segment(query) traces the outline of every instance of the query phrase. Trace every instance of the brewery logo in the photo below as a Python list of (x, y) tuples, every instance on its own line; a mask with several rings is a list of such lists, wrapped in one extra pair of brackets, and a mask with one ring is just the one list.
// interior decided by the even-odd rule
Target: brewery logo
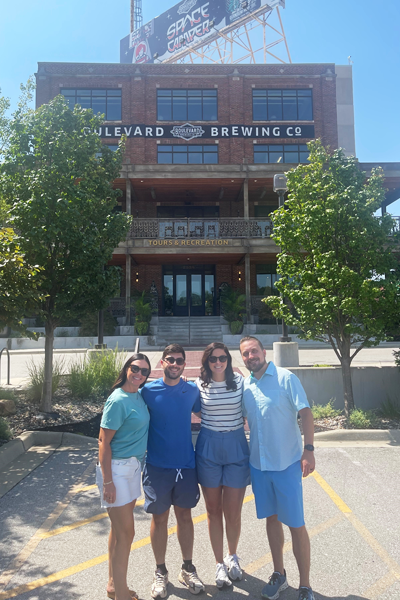
[(174, 137), (183, 139), (187, 141), (197, 138), (202, 137), (205, 133), (204, 129), (200, 126), (196, 126), (189, 123), (185, 123), (187, 124), (172, 127), (171, 133)]
[(178, 14), (183, 14), (187, 13), (196, 5), (197, 1), (198, 0), (185, 0), (179, 7), (177, 10)]

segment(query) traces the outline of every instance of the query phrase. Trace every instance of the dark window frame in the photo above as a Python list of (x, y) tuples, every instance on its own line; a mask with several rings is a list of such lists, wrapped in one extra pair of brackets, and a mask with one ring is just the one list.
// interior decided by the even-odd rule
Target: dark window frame
[[(310, 122), (314, 120), (313, 93), (313, 88), (301, 88), (297, 89), (284, 88), (280, 89), (252, 89), (252, 111), (253, 121), (257, 122), (262, 121), (288, 121), (292, 122), (303, 121), (308, 121)], [(296, 118), (285, 118), (284, 111), (284, 98), (296, 98)], [(310, 98), (310, 102), (311, 118), (299, 118), (299, 98)], [(280, 96), (280, 107), (282, 115), (282, 118), (274, 118), (270, 116), (268, 98), (273, 98), (278, 99)], [(265, 98), (265, 108), (266, 118), (255, 118), (255, 98)]]
[[(157, 146), (157, 164), (185, 164), (189, 165), (204, 164), (219, 164), (219, 146), (212, 144), (199, 144), (187, 145), (166, 144)], [(188, 157), (192, 154), (201, 154), (202, 160), (201, 162), (190, 162)], [(216, 162), (204, 162), (204, 156), (214, 156), (218, 157)], [(171, 154), (171, 161), (169, 162), (164, 161), (160, 163), (160, 156), (166, 156)], [(173, 161), (175, 157), (183, 156), (185, 154), (187, 158), (186, 162)], [(206, 148), (209, 150), (204, 150)]]
[[(309, 151), (306, 144), (253, 144), (253, 158), (254, 164), (276, 164), (279, 160), (270, 160), (270, 155), (275, 155), (275, 158), (279, 158), (278, 154), (282, 158), (279, 162), (287, 164), (307, 164), (307, 159), (309, 155)], [(285, 160), (288, 154), (297, 153), (298, 160)], [(266, 155), (268, 160), (256, 160), (256, 157), (260, 158), (262, 154)]]
[[(83, 97), (90, 98), (90, 106), (85, 106), (85, 108), (92, 108), (94, 113), (96, 114), (100, 112), (93, 108), (93, 98), (99, 100), (104, 99), (105, 105), (105, 111), (100, 111), (105, 113), (105, 121), (118, 122), (122, 120), (122, 90), (119, 88), (62, 88), (59, 93), (63, 95), (72, 109), (71, 104), (68, 100), (74, 97), (74, 106), (77, 104), (83, 105), (77, 101), (77, 97)], [(108, 106), (108, 98), (119, 98), (120, 101), (119, 106), (119, 118), (111, 118), (111, 115), (107, 113), (113, 108)], [(75, 92), (66, 94), (63, 92)], [(99, 94), (104, 91), (106, 94)]]
[[(218, 90), (210, 88), (182, 89), (163, 88), (161, 89), (157, 89), (157, 121), (164, 122), (186, 121), (205, 122), (218, 122)], [(196, 118), (189, 115), (189, 98), (194, 98), (201, 99), (201, 118)], [(216, 103), (215, 108), (216, 115), (215, 118), (205, 118), (205, 114), (204, 97), (215, 98)], [(174, 115), (174, 98), (178, 98), (185, 99), (186, 116), (182, 116)], [(163, 118), (161, 111), (161, 98), (165, 99), (170, 98), (170, 118)], [(195, 95), (195, 91), (200, 94)]]

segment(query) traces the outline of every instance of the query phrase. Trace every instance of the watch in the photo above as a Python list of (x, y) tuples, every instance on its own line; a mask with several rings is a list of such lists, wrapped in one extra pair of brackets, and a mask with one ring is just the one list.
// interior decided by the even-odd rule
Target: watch
[(310, 451), (314, 451), (314, 446), (311, 444), (306, 444), (304, 447), (304, 449)]

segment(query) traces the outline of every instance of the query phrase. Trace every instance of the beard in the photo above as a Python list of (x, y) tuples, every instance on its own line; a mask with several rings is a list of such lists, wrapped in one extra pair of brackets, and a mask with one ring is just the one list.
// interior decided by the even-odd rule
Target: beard
[(265, 358), (263, 362), (254, 359), (252, 360), (247, 361), (246, 367), (251, 371), (255, 373), (256, 373), (262, 369), (266, 364)]
[(173, 380), (180, 378), (181, 375), (183, 371), (183, 369), (179, 369), (179, 371), (175, 372), (171, 372), (169, 367), (166, 367), (164, 370), (165, 376), (170, 379)]

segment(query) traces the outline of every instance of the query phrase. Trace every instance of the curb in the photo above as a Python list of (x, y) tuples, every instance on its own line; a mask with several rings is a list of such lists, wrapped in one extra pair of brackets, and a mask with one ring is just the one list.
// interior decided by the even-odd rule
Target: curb
[(385, 444), (387, 445), (396, 446), (400, 445), (400, 429), (390, 429), (386, 430), (380, 429), (366, 429), (362, 430), (348, 429), (339, 429), (335, 430), (315, 433), (315, 441), (318, 446), (320, 442), (324, 445), (327, 445), (331, 443), (348, 443), (354, 445), (362, 445), (366, 443), (373, 445)]
[(97, 439), (66, 432), (27, 431), (4, 445), (0, 449), (0, 469), (4, 469), (8, 464), (26, 452), (34, 446), (45, 447), (50, 450), (58, 450), (62, 451), (78, 449), (97, 449)]

